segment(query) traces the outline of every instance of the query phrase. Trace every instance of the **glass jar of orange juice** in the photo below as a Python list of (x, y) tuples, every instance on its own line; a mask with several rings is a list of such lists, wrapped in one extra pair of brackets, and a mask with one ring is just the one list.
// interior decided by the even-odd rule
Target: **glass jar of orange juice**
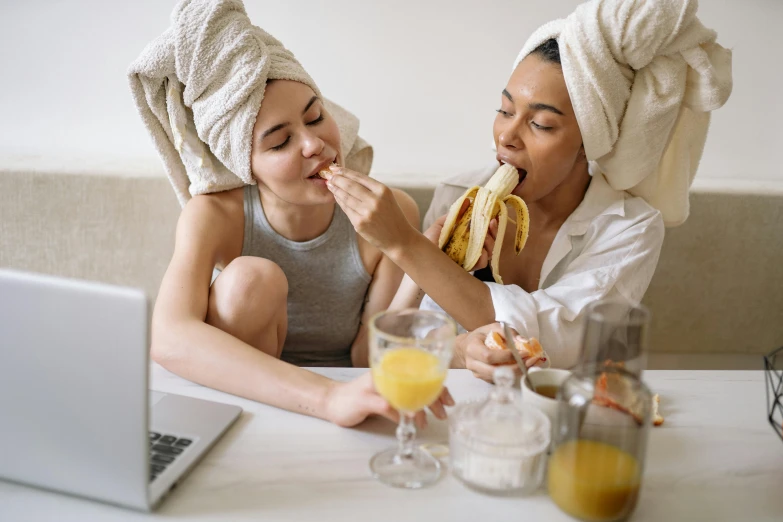
[(601, 522), (624, 520), (632, 514), (635, 508), (641, 487), (647, 440), (652, 414), (652, 395), (648, 388), (635, 374), (614, 366), (609, 365), (576, 372), (561, 385), (558, 413), (551, 455), (548, 466), (547, 486), (550, 497), (563, 511), (580, 520)]

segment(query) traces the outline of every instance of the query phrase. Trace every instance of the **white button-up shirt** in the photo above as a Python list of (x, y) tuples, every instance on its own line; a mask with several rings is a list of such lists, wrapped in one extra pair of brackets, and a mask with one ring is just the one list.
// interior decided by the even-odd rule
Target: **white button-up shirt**
[[(509, 322), (522, 336), (538, 338), (549, 357), (553, 367), (571, 368), (576, 364), (581, 348), (584, 310), (591, 302), (601, 299), (625, 299), (634, 303), (640, 302), (646, 291), (656, 268), (664, 236), (664, 226), (661, 214), (642, 199), (611, 188), (602, 174), (591, 164), (592, 180), (582, 202), (561, 226), (542, 265), (538, 289), (530, 294), (517, 285), (488, 283), (497, 321)], [(437, 217), (447, 213), (449, 206), (471, 186), (484, 185), (497, 168), (497, 164), (478, 173), (460, 176), (439, 185), (424, 221), (425, 230)], [(442, 310), (430, 297), (424, 297), (422, 309)]]

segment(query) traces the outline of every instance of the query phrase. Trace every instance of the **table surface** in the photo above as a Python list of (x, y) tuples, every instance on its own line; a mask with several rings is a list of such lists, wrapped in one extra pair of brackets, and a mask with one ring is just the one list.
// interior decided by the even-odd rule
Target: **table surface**
[[(429, 488), (412, 491), (389, 488), (371, 479), (367, 462), (375, 452), (393, 445), (395, 425), (383, 419), (372, 419), (357, 428), (348, 429), (192, 384), (153, 364), (151, 375), (151, 389), (240, 405), (244, 411), (239, 420), (152, 516), (137, 512), (0, 481), (0, 521), (46, 520), (71, 521), (101, 520), (105, 522), (150, 519), (217, 521), (249, 520), (304, 521), (386, 520), (398, 522), (423, 519), (444, 520), (525, 520), (572, 521), (555, 506), (543, 490), (525, 498), (497, 498), (475, 493), (449, 474)], [(760, 371), (646, 371), (644, 379), (661, 398), (661, 411), (667, 422), (651, 430), (641, 497), (633, 521), (726, 520), (783, 521), (783, 444), (766, 421), (764, 372)], [(490, 386), (463, 370), (450, 370), (447, 383), (457, 402), (486, 394)], [(421, 442), (446, 442), (447, 423), (431, 419), (430, 425), (418, 435)], [(317, 370), (335, 379), (347, 380), (367, 370), (338, 368)]]

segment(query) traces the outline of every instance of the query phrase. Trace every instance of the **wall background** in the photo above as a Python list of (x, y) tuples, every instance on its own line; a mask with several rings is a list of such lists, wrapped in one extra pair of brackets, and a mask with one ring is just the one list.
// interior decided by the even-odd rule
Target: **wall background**
[[(579, 2), (572, 0), (493, 0), (486, 2), (463, 0), (400, 1), (379, 3), (356, 0), (269, 2), (246, 0), (251, 20), (283, 41), (297, 55), (326, 95), (349, 108), (362, 119), (361, 134), (375, 146), (374, 175), (382, 179), (437, 180), (453, 173), (480, 166), (491, 160), (491, 124), (512, 62), (528, 35), (543, 22), (569, 14)], [(161, 165), (134, 109), (124, 72), (146, 43), (165, 29), (174, 0), (137, 0), (126, 2), (98, 0), (34, 1), (1, 3), (0, 12), (0, 164), (45, 170), (70, 171), (99, 170), (105, 173), (163, 175)], [(697, 183), (728, 188), (758, 188), (783, 183), (783, 104), (781, 100), (783, 39), (778, 25), (783, 18), (783, 3), (778, 0), (748, 0), (741, 2), (701, 1), (700, 19), (719, 33), (719, 43), (734, 50), (734, 93), (726, 106), (715, 113)]]

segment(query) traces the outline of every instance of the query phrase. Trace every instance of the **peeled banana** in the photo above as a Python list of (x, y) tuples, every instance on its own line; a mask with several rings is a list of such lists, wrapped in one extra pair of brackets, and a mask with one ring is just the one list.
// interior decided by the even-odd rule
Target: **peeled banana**
[[(490, 221), (494, 218), (498, 218), (498, 232), (491, 258), (491, 268), (494, 279), (498, 284), (503, 284), (499, 271), (499, 261), (508, 215), (506, 204), (510, 204), (516, 212), (516, 226), (515, 251), (518, 255), (525, 246), (529, 229), (529, 216), (527, 207), (524, 201), (511, 193), (519, 181), (519, 173), (513, 165), (503, 164), (483, 187), (475, 186), (466, 191), (450, 208), (439, 238), (439, 248), (453, 260), (469, 271), (473, 268), (480, 258)], [(461, 217), (457, 217), (465, 199), (470, 200), (470, 205)]]

